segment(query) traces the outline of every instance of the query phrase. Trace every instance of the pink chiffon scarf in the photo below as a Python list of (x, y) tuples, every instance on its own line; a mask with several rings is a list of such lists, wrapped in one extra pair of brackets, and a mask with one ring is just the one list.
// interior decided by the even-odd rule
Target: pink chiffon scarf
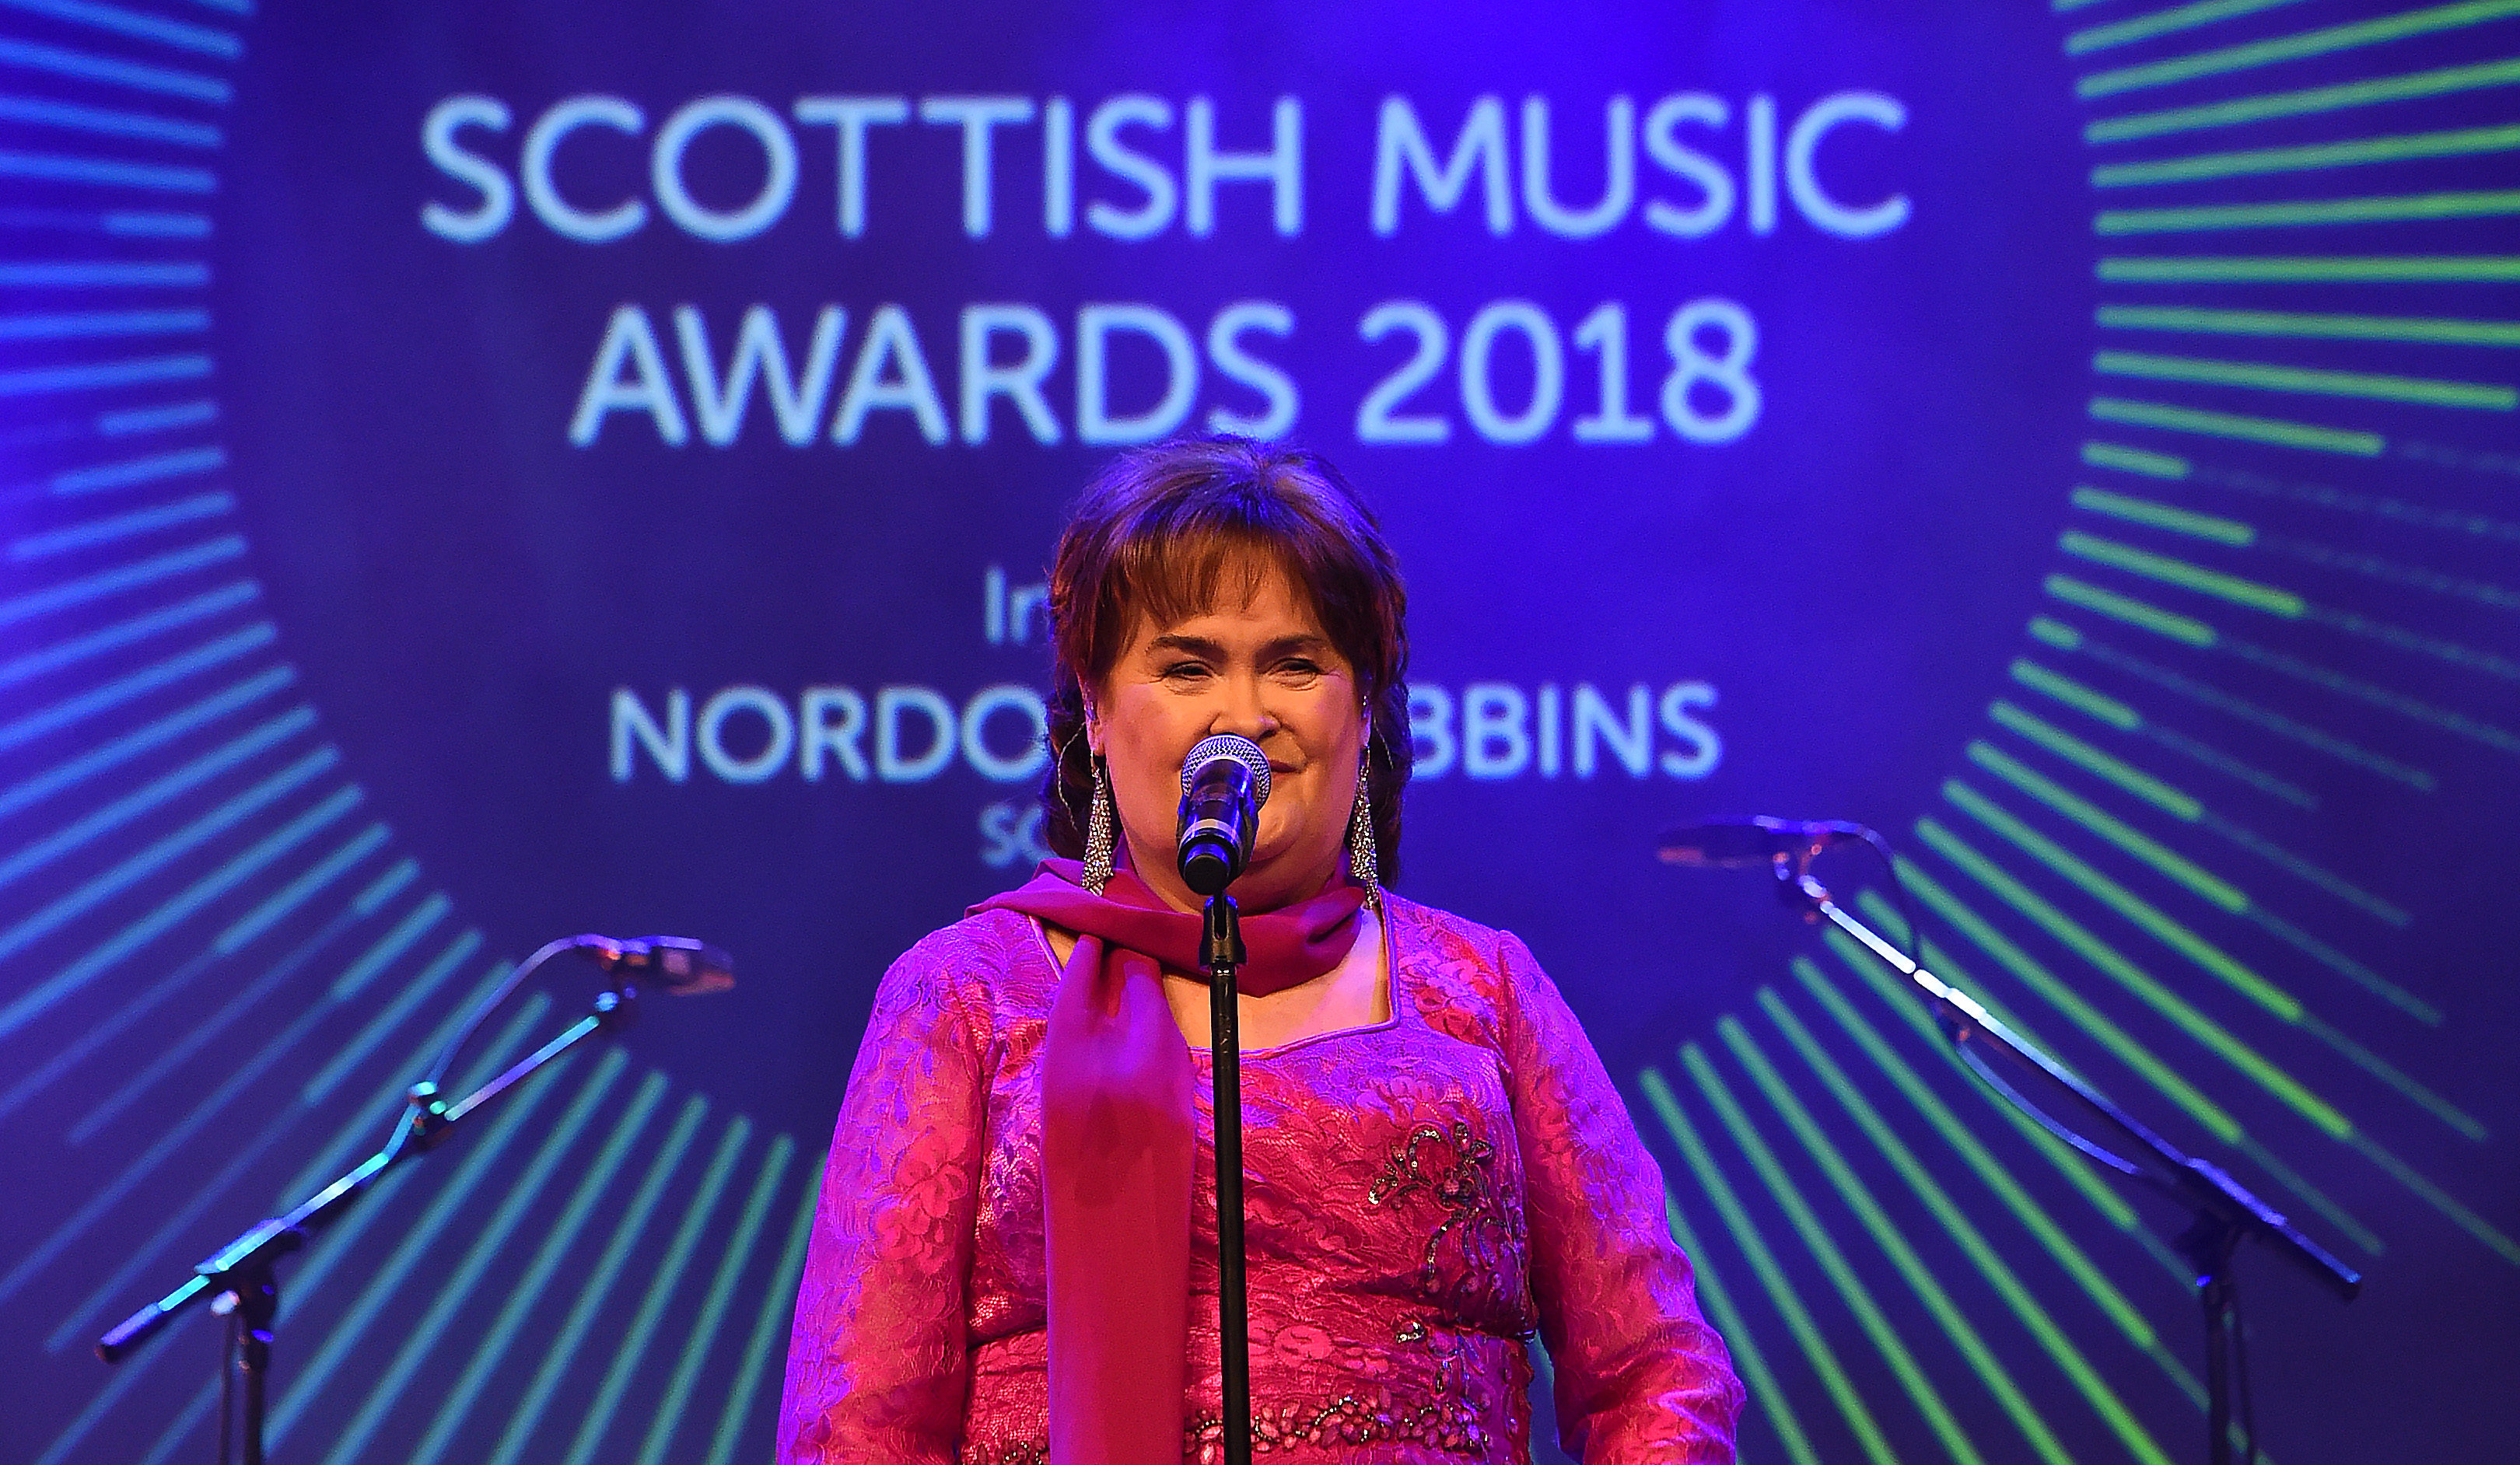
[[(1053, 859), (1028, 883), (970, 909), (1014, 910), (1077, 934), (1050, 1012), (1041, 1070), (1052, 1459), (1112, 1465), (1176, 1465), (1182, 1454), (1194, 1116), (1192, 1061), (1162, 989), (1162, 971), (1203, 972), (1202, 916), (1173, 910), (1129, 869), (1116, 870), (1100, 897), (1083, 887), (1079, 862)], [(1240, 919), (1248, 958), (1237, 973), (1239, 991), (1261, 997), (1322, 976), (1338, 966), (1356, 938), (1363, 889), (1342, 882), (1304, 902)]]

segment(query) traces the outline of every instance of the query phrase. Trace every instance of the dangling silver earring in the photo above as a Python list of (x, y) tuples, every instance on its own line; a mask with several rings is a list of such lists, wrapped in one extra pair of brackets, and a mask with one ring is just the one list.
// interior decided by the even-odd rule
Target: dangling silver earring
[(1117, 831), (1104, 758), (1092, 754), (1094, 777), (1086, 848), (1083, 863), (1083, 884), (1091, 893), (1102, 897), (1113, 873)]
[(1372, 811), (1371, 805), (1368, 769), (1361, 761), (1348, 843), (1350, 873), (1365, 892), (1365, 903), (1380, 916), (1381, 909)]

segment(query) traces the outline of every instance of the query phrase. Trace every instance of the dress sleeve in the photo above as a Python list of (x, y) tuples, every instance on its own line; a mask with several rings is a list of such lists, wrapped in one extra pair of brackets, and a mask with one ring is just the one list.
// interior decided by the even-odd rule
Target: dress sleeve
[(1735, 1421), (1745, 1398), (1720, 1337), (1705, 1323), (1693, 1296), (1691, 1265), (1669, 1231), (1660, 1173), (1590, 1042), (1557, 990), (1520, 940), (1507, 934), (1502, 940), (1505, 1054), (1516, 1134), (1524, 1162), (1534, 1298), (1555, 1373), (1554, 1398), (1561, 1446), (1587, 1465), (1651, 1461), (1732, 1462)]
[(781, 1465), (951, 1465), (960, 1446), (968, 1396), (967, 1290), (973, 1255), (979, 1172), (984, 1148), (989, 1030), (974, 982), (956, 971), (932, 939), (904, 955), (884, 976), (846, 1088), (827, 1162), (794, 1316), (778, 1438)]

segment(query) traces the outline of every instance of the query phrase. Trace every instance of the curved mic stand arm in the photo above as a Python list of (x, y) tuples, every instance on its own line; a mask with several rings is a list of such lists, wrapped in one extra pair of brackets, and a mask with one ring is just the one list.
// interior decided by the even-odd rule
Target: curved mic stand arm
[[(2186, 1155), (2129, 1115), (1989, 1012), (1965, 993), (1940, 980), (1837, 904), (1819, 882), (1781, 857), (1775, 869), (1780, 898), (1811, 921), (1826, 920), (1921, 991), (1962, 1060), (2031, 1118), (2110, 1169), (2156, 1185), (2212, 1218), (2269, 1243), (2344, 1301), (2353, 1299), (2361, 1287), (2360, 1275), (2293, 1227), (2285, 1219), (2210, 1163)], [(2104, 1137), (2097, 1139), (2053, 1118), (2004, 1075), (2006, 1070), (2062, 1097), (2095, 1123)]]
[[(2362, 1278), (2214, 1164), (2183, 1154), (1992, 1015), (1969, 996), (1939, 979), (1841, 907), (1805, 870), (1809, 856), (1778, 855), (1772, 864), (1779, 897), (1809, 922), (1826, 920), (1922, 992), (1959, 1058), (1996, 1091), (2047, 1130), (2110, 1169), (2157, 1186), (2193, 1210), (2195, 1220), (2176, 1245), (2193, 1265), (2207, 1322), (2210, 1459), (2220, 1463), (2230, 1458), (2229, 1392), (2234, 1370), (2226, 1363), (2237, 1352), (2236, 1295), (2229, 1263), (2240, 1242), (2253, 1238), (2267, 1244), (2346, 1302), (2358, 1295)], [(2012, 1076), (2066, 1100), (2105, 1137), (2097, 1139), (2058, 1120), (2022, 1092)], [(2254, 1430), (2244, 1425), (2251, 1458), (2256, 1454)]]
[(588, 1015), (451, 1106), (442, 1097), (433, 1077), (412, 1086), (406, 1110), (384, 1147), (282, 1216), (264, 1220), (199, 1263), (181, 1285), (131, 1314), (98, 1340), (95, 1352), (108, 1363), (119, 1362), (190, 1307), (211, 1298), (217, 1310), (237, 1313), (245, 1390), (245, 1465), (261, 1465), (264, 1386), (278, 1298), (276, 1266), (281, 1258), (303, 1247), (309, 1233), (336, 1220), (394, 1165), (444, 1142), (470, 1117), (586, 1038), (627, 1025), (635, 1014), (634, 969), (645, 965), (645, 949), (632, 955), (599, 938), (577, 937), (552, 943), (538, 952), (477, 1007), (491, 1008), (545, 960), (562, 951), (585, 946), (615, 976), (612, 985), (595, 999)]

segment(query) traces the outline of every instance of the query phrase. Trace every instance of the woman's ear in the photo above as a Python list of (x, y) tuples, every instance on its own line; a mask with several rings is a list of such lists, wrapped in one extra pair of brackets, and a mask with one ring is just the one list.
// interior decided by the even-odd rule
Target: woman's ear
[(1102, 732), (1096, 706), (1090, 699), (1082, 699), (1082, 712), (1089, 752), (1092, 756), (1101, 756), (1103, 751)]

